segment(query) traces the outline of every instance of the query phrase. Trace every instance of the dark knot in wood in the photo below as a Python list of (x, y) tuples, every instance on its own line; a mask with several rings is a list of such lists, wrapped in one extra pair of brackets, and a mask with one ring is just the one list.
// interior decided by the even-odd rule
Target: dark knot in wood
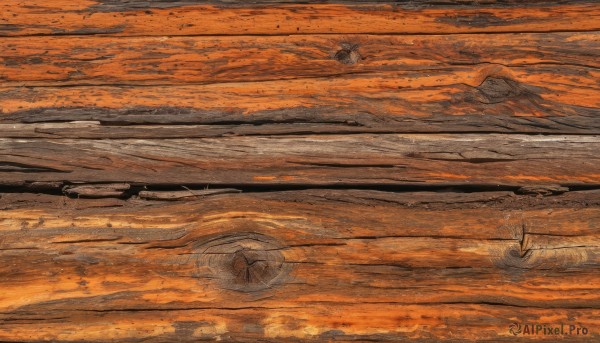
[(523, 271), (532, 269), (545, 270), (560, 270), (568, 268), (579, 267), (584, 264), (589, 260), (588, 251), (585, 247), (551, 247), (553, 246), (544, 247), (542, 243), (530, 248), (522, 243), (500, 249), (492, 249), (492, 255), (496, 265), (503, 269), (518, 271)]
[(209, 240), (199, 246), (198, 268), (210, 271), (211, 278), (217, 279), (223, 288), (245, 292), (250, 292), (264, 290), (270, 288), (276, 284), (284, 282), (290, 271), (290, 265), (286, 262), (281, 250), (283, 246), (271, 237), (256, 233), (237, 233), (229, 235), (223, 235)]
[(358, 44), (341, 43), (341, 49), (336, 52), (334, 56), (334, 59), (343, 64), (355, 64), (361, 59), (361, 55), (358, 51)]
[(490, 104), (500, 103), (509, 99), (517, 97), (523, 94), (523, 89), (520, 87), (518, 82), (512, 80), (494, 77), (487, 77), (482, 84), (476, 87), (479, 91), (481, 95), (481, 101)]

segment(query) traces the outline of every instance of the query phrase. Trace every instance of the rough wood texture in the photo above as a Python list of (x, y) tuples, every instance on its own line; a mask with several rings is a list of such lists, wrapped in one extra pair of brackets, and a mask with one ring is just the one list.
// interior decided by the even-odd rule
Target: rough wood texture
[(206, 124), (211, 123), (299, 123), (338, 124), (326, 129), (313, 126), (311, 131), (338, 132), (484, 132), (598, 133), (600, 100), (598, 79), (599, 35), (595, 33), (565, 33), (433, 36), (342, 36), (336, 35), (277, 37), (76, 37), (42, 37), (10, 38), (0, 42), (0, 48), (12, 54), (1, 56), (0, 122), (38, 122), (94, 120), (112, 123)]
[[(484, 65), (472, 67), (455, 67), (450, 70), (409, 71), (378, 75), (358, 75), (318, 79), (215, 84), (210, 85), (159, 86), (32, 87), (0, 88), (1, 123), (15, 123), (95, 121), (111, 125), (126, 124), (242, 124), (295, 123), (301, 132), (441, 132), (579, 133), (600, 134), (599, 73), (589, 68), (536, 66), (507, 68), (499, 65)], [(273, 134), (299, 130), (282, 126), (230, 128), (231, 133), (242, 134), (258, 133)], [(129, 134), (142, 138), (146, 133), (129, 130)], [(109, 130), (108, 135), (119, 136), (118, 128)], [(44, 132), (43, 128), (30, 125), (30, 130)], [(54, 132), (58, 135), (69, 135), (68, 131)], [(165, 133), (169, 128), (154, 127)], [(222, 128), (216, 128), (215, 134), (222, 132)], [(557, 76), (557, 68), (563, 73)]]
[(338, 124), (327, 128), (314, 126), (305, 132), (425, 132), (456, 131), (570, 133), (598, 133), (599, 100), (598, 79), (599, 35), (595, 33), (547, 33), (535, 34), (436, 36), (375, 36), (229, 37), (115, 38), (105, 37), (53, 38), (47, 48), (48, 38), (10, 38), (0, 43), (1, 48), (14, 53), (1, 57), (0, 76), (4, 81), (0, 101), (3, 122), (61, 121), (98, 120), (102, 122), (177, 124), (293, 122), (297, 123)]
[(488, 134), (438, 135), (360, 135), (316, 135), (285, 137), (227, 137), (215, 138), (146, 140), (136, 139), (90, 140), (58, 139), (0, 139), (0, 176), (4, 183), (18, 184), (29, 180), (44, 181), (99, 182), (129, 182), (145, 184), (291, 184), (317, 185), (324, 184), (380, 184), (384, 185), (420, 183), (429, 184), (452, 183), (475, 184), (525, 185), (531, 182), (570, 184), (600, 184), (600, 164), (597, 152), (600, 148), (599, 136), (509, 136)]
[(569, 74), (560, 67), (579, 66), (580, 74), (600, 67), (600, 34), (595, 33), (568, 33), (461, 35), (439, 36), (339, 35), (228, 37), (39, 37), (7, 38), (0, 41), (0, 49), (11, 54), (2, 56), (0, 75), (4, 85), (41, 86), (95, 84), (169, 84), (259, 81), (331, 76), (362, 73), (382, 73), (413, 70), (422, 72), (423, 81), (418, 78), (413, 79), (413, 86), (423, 86), (427, 80), (427, 73), (437, 69), (448, 70), (457, 65), (497, 64), (503, 67), (508, 75), (512, 67), (535, 65), (549, 66), (558, 74), (568, 78)]
[(338, 0), (2, 0), (0, 4), (0, 342), (268, 342), (527, 341), (535, 339), (600, 342), (600, 4), (594, 0), (414, 0), (402, 1)]
[[(390, 4), (373, 3), (339, 4), (256, 4), (244, 1), (137, 1), (77, 0), (27, 0), (26, 5), (20, 0), (4, 0), (0, 5), (0, 33), (7, 36), (24, 35), (78, 35), (101, 34), (132, 35), (191, 35), (304, 34), (327, 33), (396, 33), (405, 34), (425, 33), (518, 32), (579, 31), (600, 29), (600, 11), (596, 1), (527, 1), (524, 5), (519, 1), (409, 1)], [(480, 2), (489, 4), (480, 8)]]
[(311, 190), (305, 191), (212, 195), (202, 200), (169, 204), (136, 200), (122, 201), (98, 210), (92, 200), (6, 194), (0, 200), (1, 246), (4, 263), (0, 267), (0, 284), (4, 291), (0, 298), (0, 337), (4, 340), (39, 340), (55, 338), (56, 330), (66, 330), (61, 339), (130, 339), (143, 336), (152, 341), (212, 339), (232, 340), (277, 339), (396, 340), (401, 338), (514, 340), (507, 327), (514, 321), (542, 318), (597, 327), (600, 323), (599, 273), (600, 213), (598, 192), (570, 192), (560, 196), (539, 198), (515, 195), (511, 192), (463, 193), (396, 193), (369, 191)]

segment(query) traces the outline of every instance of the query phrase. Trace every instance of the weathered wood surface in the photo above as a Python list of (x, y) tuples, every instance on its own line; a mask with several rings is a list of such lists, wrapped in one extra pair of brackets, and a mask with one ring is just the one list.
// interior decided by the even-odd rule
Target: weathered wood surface
[[(551, 197), (533, 197), (506, 192), (460, 193), (399, 193), (370, 191), (308, 190), (304, 191), (210, 195), (201, 200), (170, 203), (136, 200), (85, 200), (46, 195), (3, 194), (0, 200), (0, 248), (4, 260), (0, 268), (0, 336), (1, 340), (88, 339), (130, 339), (145, 337), (152, 341), (214, 339), (248, 341), (256, 339), (393, 340), (405, 338), (514, 340), (507, 327), (513, 322), (535, 318), (596, 327), (600, 324), (599, 298), (600, 195), (597, 191), (571, 192)], [(586, 338), (599, 338), (597, 331)]]
[(115, 123), (205, 124), (210, 123), (299, 123), (336, 124), (335, 128), (312, 130), (331, 132), (399, 132), (485, 132), (598, 133), (600, 100), (597, 68), (600, 55), (598, 45), (600, 35), (594, 33), (565, 33), (435, 36), (330, 36), (252, 37), (67, 37), (34, 37), (6, 39), (0, 42), (0, 48), (8, 53), (0, 58), (0, 122), (96, 121)]
[[(422, 86), (432, 77), (427, 75), (430, 71), (441, 69), (452, 75), (456, 65), (498, 64), (508, 76), (512, 67), (538, 65), (551, 67), (554, 73), (566, 78), (574, 74), (571, 83), (578, 83), (577, 76), (600, 67), (600, 33), (551, 33), (521, 34), (396, 36), (386, 35), (347, 35), (199, 37), (31, 37), (7, 38), (0, 41), (0, 51), (5, 51), (0, 66), (0, 75), (3, 85), (41, 86), (95, 84), (166, 84), (262, 81), (334, 76), (348, 74), (379, 73), (383, 79), (388, 72), (413, 70), (421, 72), (421, 77), (410, 80), (414, 86)], [(572, 66), (580, 66), (572, 72), (566, 72)], [(488, 67), (485, 72), (499, 72)], [(598, 86), (596, 76), (593, 85)], [(479, 84), (483, 81), (479, 74)]]
[(600, 184), (600, 138), (596, 136), (544, 136), (477, 134), (447, 135), (390, 134), (324, 135), (198, 138), (194, 139), (122, 139), (100, 140), (68, 139), (0, 139), (0, 177), (5, 184), (18, 184), (30, 180), (43, 181), (96, 182), (129, 182), (145, 184), (293, 184), (313, 185), (334, 184), (350, 185), (355, 184), (439, 184), (452, 183), (475, 184), (525, 185), (533, 182), (567, 184)]
[[(0, 342), (63, 341), (129, 342), (222, 341), (228, 342), (459, 341), (600, 340), (600, 3), (592, 0), (325, 1), (259, 0), (3, 0), (0, 7)], [(586, 334), (532, 335), (510, 332), (511, 326), (528, 324), (585, 328)]]
[[(148, 86), (9, 87), (0, 89), (0, 123), (17, 123), (95, 121), (113, 126), (120, 124), (251, 124), (297, 124), (301, 132), (498, 132), (521, 133), (573, 133), (600, 134), (598, 71), (576, 67), (559, 67), (564, 74), (556, 75), (556, 67), (541, 66), (506, 68), (497, 64), (472, 67), (455, 67), (450, 70), (409, 71), (378, 75), (357, 75), (317, 79), (214, 84), (210, 85)], [(283, 131), (298, 131), (292, 128), (273, 131), (265, 126), (253, 128), (255, 133), (272, 134)], [(252, 129), (232, 127), (230, 131), (241, 134), (251, 133)], [(129, 130), (133, 136), (141, 137), (145, 134)], [(29, 126), (31, 131), (38, 130), (38, 126)], [(166, 130), (156, 126), (156, 130)]]
[(581, 1), (463, 1), (406, 1), (390, 3), (367, 2), (319, 4), (268, 4), (276, 1), (144, 1), (76, 0), (29, 0), (25, 3), (21, 0), (4, 0), (0, 5), (0, 34), (7, 36), (24, 35), (78, 35), (101, 34), (130, 35), (191, 35), (304, 34), (327, 33), (393, 33), (406, 34), (425, 33), (516, 32), (582, 31), (600, 29), (600, 11), (595, 0)]

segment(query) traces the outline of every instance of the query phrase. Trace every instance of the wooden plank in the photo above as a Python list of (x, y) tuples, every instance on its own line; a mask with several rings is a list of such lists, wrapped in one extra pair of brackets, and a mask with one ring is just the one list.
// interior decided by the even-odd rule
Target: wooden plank
[(373, 3), (363, 4), (258, 4), (234, 2), (232, 6), (230, 1), (139, 1), (83, 0), (30, 0), (24, 3), (20, 0), (4, 0), (0, 5), (0, 34), (7, 36), (26, 35), (104, 34), (127, 35), (182, 35), (297, 34), (334, 33), (351, 34), (360, 32), (367, 33), (423, 33), (516, 32), (579, 31), (600, 29), (600, 7), (596, 1), (568, 1), (559, 3), (548, 1), (529, 1), (525, 4), (511, 1), (465, 1), (459, 2), (441, 1), (412, 1), (390, 4)]
[[(433, 69), (448, 69), (458, 65), (497, 64), (508, 69), (516, 66), (539, 65), (548, 66), (555, 76), (564, 77), (569, 73), (561, 67), (574, 65), (588, 68), (600, 68), (600, 34), (596, 32), (584, 33), (569, 33), (462, 35), (445, 36), (433, 35), (406, 36), (374, 35), (342, 35), (209, 37), (37, 37), (8, 38), (0, 41), (0, 51), (5, 51), (0, 62), (0, 79), (4, 86), (98, 85), (127, 84), (172, 84), (259, 81), (335, 76), (350, 74), (415, 70), (424, 78)], [(420, 80), (413, 80), (417, 86)]]
[(20, 184), (27, 181), (110, 182), (153, 184), (297, 184), (309, 185), (330, 184), (350, 185), (355, 184), (439, 184), (452, 183), (475, 184), (526, 185), (531, 183), (584, 184), (597, 185), (600, 181), (600, 168), (597, 152), (600, 147), (599, 136), (533, 136), (529, 135), (471, 134), (455, 135), (387, 134), (322, 135), (228, 137), (184, 139), (124, 139), (104, 140), (50, 139), (0, 139), (0, 181), (5, 184)]
[[(20, 122), (98, 120), (102, 122), (133, 123), (209, 124), (214, 123), (295, 123), (334, 124), (324, 128), (314, 125), (302, 126), (300, 132), (312, 132), (306, 127), (319, 132), (477, 132), (598, 133), (599, 98), (597, 64), (599, 35), (595, 33), (557, 33), (544, 34), (495, 35), (496, 39), (474, 35), (450, 36), (357, 36), (349, 39), (343, 36), (114, 38), (104, 37), (54, 38), (54, 47), (41, 52), (47, 38), (15, 38), (4, 41), (4, 48), (16, 51), (12, 56), (4, 56), (4, 65), (0, 70), (5, 85), (37, 85), (45, 87), (26, 88), (3, 87), (0, 96), (1, 121)], [(131, 87), (122, 85), (107, 85), (99, 87), (46, 87), (50, 85), (125, 83), (159, 83), (220, 82), (224, 84)], [(339, 63), (351, 60), (354, 52), (362, 57), (356, 64)], [(173, 137), (173, 130), (166, 129), (161, 137)], [(538, 44), (534, 54), (530, 44)], [(272, 133), (287, 131), (280, 127)]]
[[(231, 127), (233, 133), (254, 132), (258, 133), (309, 132), (481, 132), (600, 133), (600, 100), (599, 73), (591, 68), (560, 66), (532, 66), (507, 68), (500, 64), (454, 67), (449, 70), (391, 72), (372, 75), (350, 75), (342, 77), (201, 85), (131, 87), (125, 86), (65, 87), (0, 87), (0, 123), (16, 123), (98, 121), (104, 124), (230, 124), (288, 124), (287, 130), (284, 126), (247, 128)], [(77, 134), (84, 135), (84, 131), (73, 132), (53, 130), (49, 127), (35, 126), (28, 131), (37, 130), (61, 136)], [(178, 131), (154, 126), (158, 137), (173, 137)], [(15, 126), (12, 134), (26, 134), (27, 128)], [(190, 128), (181, 128), (180, 136), (189, 135)], [(119, 137), (119, 129), (115, 128), (107, 135)], [(215, 127), (215, 134), (224, 128)]]
[[(430, 342), (442, 340), (467, 340), (486, 339), (498, 342), (523, 342), (532, 340), (532, 336), (516, 337), (509, 332), (509, 327), (514, 323), (525, 323), (529, 327), (536, 324), (535, 318), (560, 323), (547, 325), (553, 329), (563, 323), (567, 337), (575, 341), (594, 341), (599, 336), (590, 328), (600, 325), (598, 309), (545, 309), (463, 304), (431, 305), (427, 306), (396, 304), (368, 304), (358, 307), (354, 304), (335, 306), (316, 304), (308, 308), (287, 309), (271, 308), (215, 309), (151, 310), (116, 311), (74, 311), (52, 312), (53, 318), (36, 312), (20, 319), (11, 318), (0, 333), (7, 342), (24, 340), (101, 341), (111, 340), (134, 342), (141, 336), (145, 342), (163, 342), (167, 341), (194, 342), (201, 340), (218, 340), (230, 342), (246, 342), (353, 341), (384, 341), (413, 340)], [(543, 325), (534, 337), (543, 336)], [(259, 326), (256, 322), (265, 323)]]
[(425, 192), (407, 193), (349, 190), (308, 190), (304, 191), (214, 195), (197, 200), (171, 203), (137, 200), (120, 200), (109, 207), (98, 207), (98, 200), (72, 199), (50, 195), (2, 194), (0, 201), (0, 255), (4, 262), (0, 267), (0, 338), (7, 341), (30, 340), (104, 340), (108, 337), (123, 340), (189, 341), (201, 338), (238, 341), (262, 339), (295, 340), (302, 339), (335, 340), (466, 339), (515, 340), (508, 329), (512, 322), (574, 325), (587, 327), (590, 333), (581, 339), (597, 339), (599, 295), (600, 197), (597, 191), (571, 192), (550, 197), (531, 197), (510, 192), (444, 193)]

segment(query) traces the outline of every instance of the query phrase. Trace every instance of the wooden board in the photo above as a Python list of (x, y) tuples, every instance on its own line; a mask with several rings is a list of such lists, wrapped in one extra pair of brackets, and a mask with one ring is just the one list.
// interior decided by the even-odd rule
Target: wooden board
[(95, 120), (113, 123), (205, 124), (210, 123), (299, 123), (336, 124), (339, 129), (354, 132), (484, 132), (598, 133), (599, 86), (598, 81), (599, 37), (598, 33), (546, 33), (534, 34), (431, 36), (352, 36), (324, 35), (280, 37), (119, 37), (41, 37), (11, 38), (0, 42), (0, 48), (11, 52), (11, 56), (3, 56), (0, 77), (3, 81), (0, 96), (0, 122), (40, 122)]
[[(600, 26), (600, 11), (595, 1), (528, 1), (524, 3), (517, 1), (439, 1), (423, 0), (386, 3), (366, 1), (324, 4), (290, 4), (294, 1), (250, 1), (209, 0), (205, 1), (173, 0), (133, 1), (95, 0), (29, 0), (25, 6), (20, 0), (4, 0), (0, 6), (0, 33), (7, 36), (24, 35), (79, 35), (102, 34), (131, 35), (193, 35), (300, 34), (333, 33), (351, 34), (356, 33), (392, 33), (407, 34), (424, 33), (515, 32), (583, 31), (598, 30)], [(305, 2), (322, 2), (310, 0)]]
[[(450, 339), (454, 337), (505, 340), (514, 339), (507, 329), (512, 322), (551, 317), (553, 321), (592, 326), (600, 325), (598, 282), (600, 202), (599, 192), (571, 192), (549, 198), (539, 198), (507, 192), (455, 193), (310, 190), (304, 191), (212, 195), (197, 200), (167, 204), (133, 199), (103, 204), (97, 200), (70, 199), (54, 196), (9, 195), (0, 200), (3, 264), (0, 268), (1, 286), (4, 292), (0, 299), (1, 339), (39, 340), (53, 338), (59, 330), (63, 340), (145, 337), (155, 341), (189, 339), (251, 340), (261, 338), (359, 339), (393, 340), (407, 338)], [(445, 327), (459, 328), (450, 335)]]
[(600, 4), (594, 0), (323, 1), (263, 0), (3, 0), (0, 11), (0, 342), (321, 342), (474, 341), (507, 342), (536, 340), (600, 341)]
[[(412, 86), (416, 87), (435, 82), (439, 85), (448, 84), (453, 74), (466, 71), (455, 66), (477, 66), (482, 71), (467, 84), (476, 86), (492, 74), (511, 77), (511, 67), (545, 66), (564, 77), (575, 74), (569, 83), (583, 85), (577, 77), (600, 67), (600, 33), (580, 33), (493, 34), (487, 35), (416, 35), (405, 36), (371, 35), (249, 36), (221, 37), (24, 37), (2, 39), (0, 49), (11, 53), (2, 57), (3, 63), (0, 67), (0, 77), (5, 85), (30, 86), (76, 85), (177, 84), (282, 80), (370, 73), (384, 77), (395, 71), (419, 71), (421, 78), (413, 72)], [(435, 79), (427, 74), (439, 69), (448, 73)], [(569, 73), (564, 67), (580, 67)], [(598, 86), (597, 77), (590, 86)]]
[[(221, 83), (213, 85), (157, 86), (142, 86), (13, 87), (0, 89), (0, 123), (56, 123), (78, 121), (94, 121), (106, 126), (141, 124), (180, 125), (179, 129), (186, 131), (186, 125), (200, 124), (251, 125), (256, 133), (274, 134), (273, 130), (263, 124), (279, 124), (280, 131), (321, 132), (385, 132), (389, 133), (426, 132), (472, 132), (594, 134), (600, 134), (598, 72), (566, 67), (560, 68), (568, 77), (557, 76), (550, 67), (513, 68), (509, 71), (499, 66), (454, 67), (452, 71), (406, 72), (376, 76), (352, 76), (299, 80), (234, 83)], [(235, 133), (249, 132), (235, 127), (229, 130)], [(38, 130), (39, 126), (30, 125), (29, 131)], [(135, 130), (128, 130), (135, 136)], [(156, 125), (155, 130), (163, 130)]]
[(467, 134), (459, 135), (385, 135), (362, 134), (358, 135), (299, 135), (291, 137), (235, 137), (151, 140), (147, 139), (78, 140), (68, 139), (0, 139), (0, 156), (4, 162), (0, 168), (0, 175), (4, 183), (17, 184), (28, 181), (113, 182), (184, 185), (189, 184), (300, 184), (305, 185), (350, 184), (442, 184), (451, 183), (474, 184), (524, 185), (534, 182), (574, 185), (574, 184), (600, 184), (600, 161), (597, 152), (600, 147), (600, 139), (596, 136), (512, 136)]

